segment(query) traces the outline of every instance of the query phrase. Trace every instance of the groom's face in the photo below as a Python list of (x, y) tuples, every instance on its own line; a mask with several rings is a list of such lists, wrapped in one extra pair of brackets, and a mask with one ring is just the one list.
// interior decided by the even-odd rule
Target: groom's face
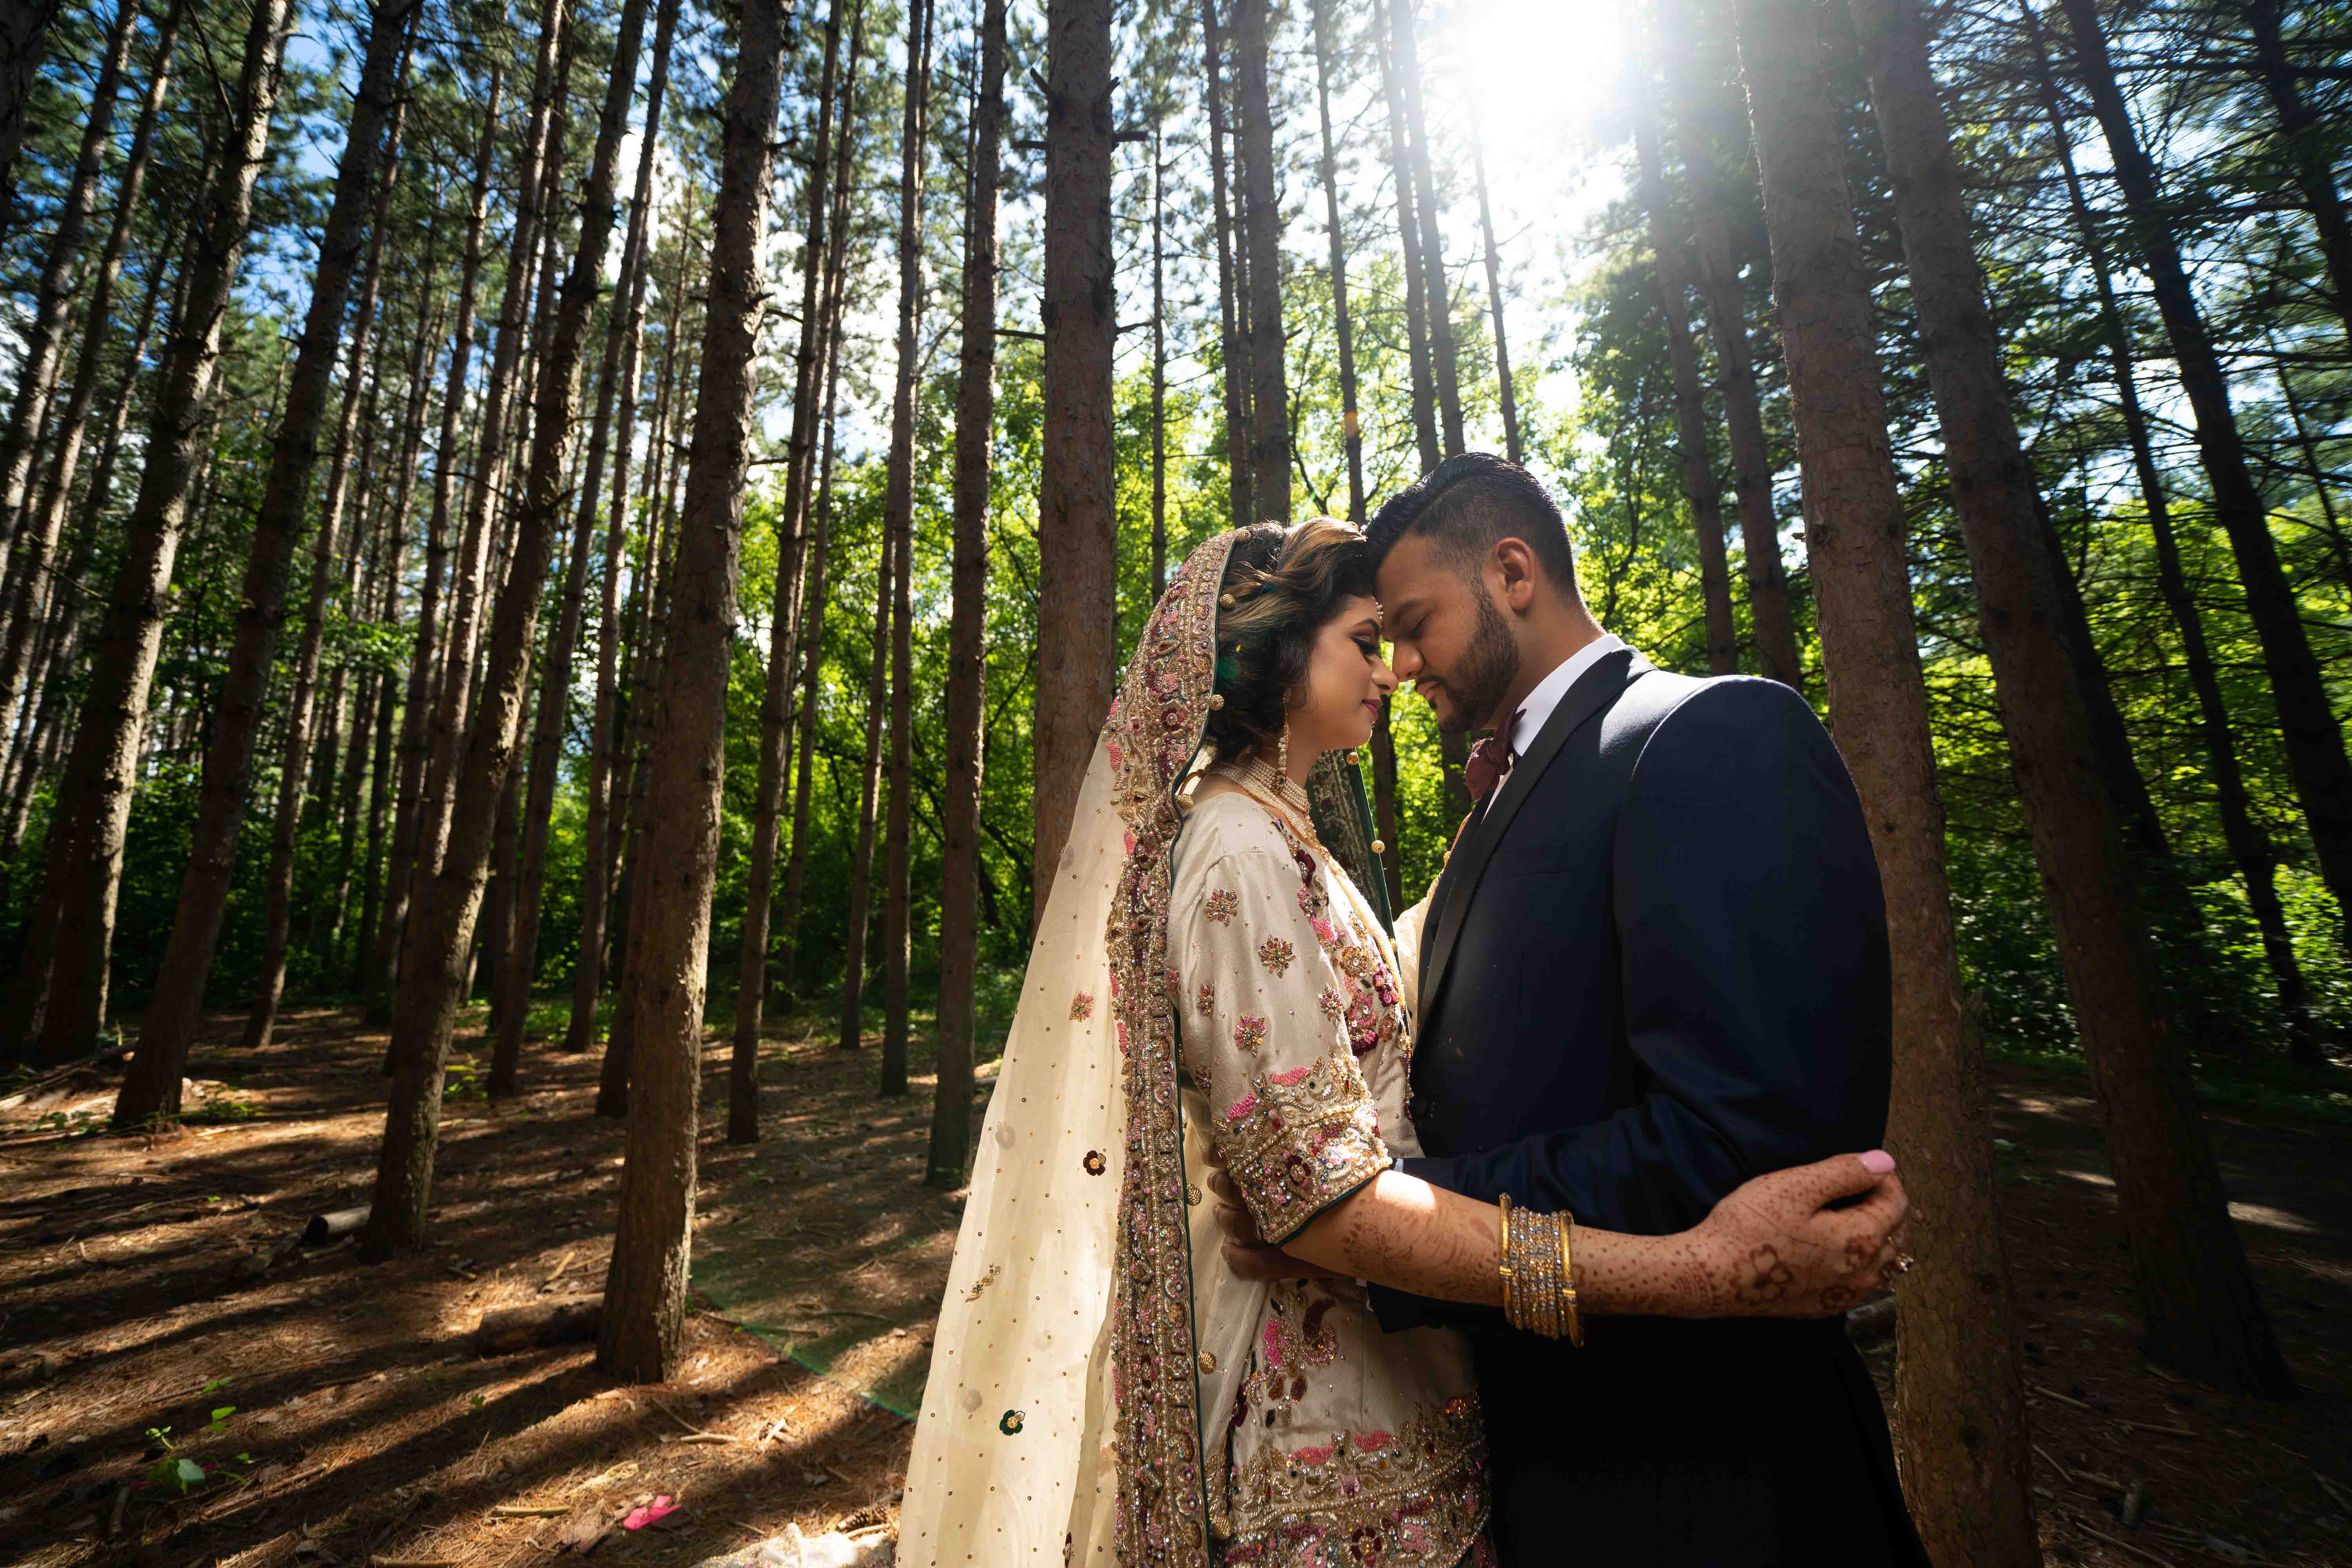
[(1428, 536), (1409, 534), (1393, 544), (1380, 567), (1377, 584), (1394, 673), (1431, 703), (1440, 730), (1457, 734), (1486, 727), (1492, 721), (1519, 671), (1517, 644), (1484, 573), (1444, 552)]

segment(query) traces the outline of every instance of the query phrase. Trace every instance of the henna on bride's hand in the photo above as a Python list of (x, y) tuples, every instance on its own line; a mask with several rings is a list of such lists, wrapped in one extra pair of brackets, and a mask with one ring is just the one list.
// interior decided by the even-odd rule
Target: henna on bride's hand
[(1765, 1305), (1783, 1300), (1795, 1278), (1793, 1269), (1781, 1258), (1779, 1248), (1769, 1243), (1755, 1247), (1744, 1261), (1735, 1289), (1735, 1297), (1744, 1305), (1754, 1306)]

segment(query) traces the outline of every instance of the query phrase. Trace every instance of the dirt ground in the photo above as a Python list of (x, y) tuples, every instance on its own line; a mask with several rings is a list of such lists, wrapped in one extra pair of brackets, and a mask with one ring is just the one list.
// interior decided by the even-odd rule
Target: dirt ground
[[(595, 1060), (534, 1047), (522, 1099), (489, 1107), (478, 1089), (487, 1060), (460, 1056), (435, 1192), (435, 1247), (422, 1258), (371, 1267), (333, 1243), (264, 1265), (312, 1215), (365, 1202), (382, 1120), (381, 1033), (324, 1010), (294, 1013), (265, 1052), (235, 1051), (236, 1017), (215, 1019), (191, 1069), (209, 1118), (154, 1137), (100, 1133), (118, 1074), (100, 1070), (0, 1115), (0, 1561), (51, 1568), (85, 1564), (524, 1568), (582, 1553), (614, 1563), (690, 1564), (784, 1529), (854, 1528), (889, 1517), (902, 1477), (961, 1199), (920, 1184), (931, 1100), (919, 1042), (911, 1095), (877, 1100), (875, 1052), (839, 1053), (822, 1017), (788, 1015), (764, 1057), (764, 1142), (743, 1149), (723, 1142), (724, 1056), (708, 1049), (693, 1321), (684, 1371), (667, 1385), (619, 1388), (596, 1375), (585, 1344), (482, 1358), (468, 1339), (484, 1310), (594, 1293), (605, 1269), (623, 1127), (593, 1115)], [(2232, 1111), (2210, 1119), (2242, 1233), (2305, 1398), (2284, 1406), (2218, 1394), (2144, 1365), (2095, 1108), (2079, 1082), (1999, 1072), (2004, 1227), (2023, 1310), (2043, 1543), (2055, 1564), (2352, 1564), (2352, 1131)], [(1885, 1382), (1893, 1351), (1868, 1352)]]

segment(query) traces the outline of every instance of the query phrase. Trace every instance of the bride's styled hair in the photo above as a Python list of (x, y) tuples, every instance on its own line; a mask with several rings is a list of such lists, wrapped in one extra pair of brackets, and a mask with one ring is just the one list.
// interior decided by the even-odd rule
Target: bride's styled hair
[(1206, 721), (1206, 742), (1218, 761), (1231, 760), (1281, 736), (1290, 699), (1305, 685), (1314, 641), (1349, 599), (1373, 596), (1375, 566), (1371, 550), (1360, 528), (1339, 520), (1321, 516), (1286, 529), (1277, 522), (1260, 522), (1241, 530), (1227, 562), (1216, 627), (1215, 692), (1223, 699)]

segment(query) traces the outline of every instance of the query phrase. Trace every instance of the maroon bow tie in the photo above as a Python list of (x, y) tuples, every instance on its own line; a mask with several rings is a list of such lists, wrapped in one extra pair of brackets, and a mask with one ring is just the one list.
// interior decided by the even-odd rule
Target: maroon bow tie
[(1517, 760), (1517, 754), (1507, 743), (1507, 738), (1515, 730), (1524, 710), (1517, 711), (1496, 731), (1481, 739), (1473, 745), (1464, 769), (1465, 782), (1475, 801), (1482, 803), (1510, 772)]

